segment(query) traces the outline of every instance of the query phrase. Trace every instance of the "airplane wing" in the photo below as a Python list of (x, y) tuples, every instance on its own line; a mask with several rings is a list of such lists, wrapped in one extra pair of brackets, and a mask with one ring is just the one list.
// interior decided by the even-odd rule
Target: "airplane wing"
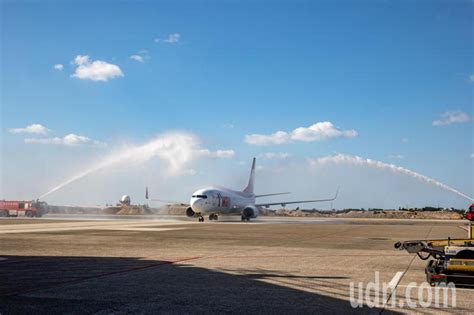
[(325, 199), (304, 200), (294, 201), (289, 201), (275, 202), (263, 203), (255, 204), (255, 206), (259, 206), (268, 207), (274, 205), (280, 205), (283, 207), (288, 204), (306, 203), (319, 202), (332, 201), (336, 199), (338, 194), (339, 188), (336, 192), (335, 196), (333, 198)]
[(282, 192), (280, 193), (273, 193), (265, 194), (255, 195), (255, 198), (270, 196), (279, 195), (290, 194), (290, 192)]

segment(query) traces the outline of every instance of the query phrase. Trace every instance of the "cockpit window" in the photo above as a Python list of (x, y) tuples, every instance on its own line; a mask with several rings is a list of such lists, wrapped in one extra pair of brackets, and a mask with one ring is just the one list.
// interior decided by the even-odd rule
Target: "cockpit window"
[(207, 199), (207, 196), (205, 195), (195, 195), (191, 196), (194, 198), (198, 198)]

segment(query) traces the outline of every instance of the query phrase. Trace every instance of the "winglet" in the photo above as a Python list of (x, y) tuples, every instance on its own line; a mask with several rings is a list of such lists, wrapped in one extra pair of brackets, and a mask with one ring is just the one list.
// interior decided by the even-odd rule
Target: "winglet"
[(255, 170), (256, 159), (254, 156), (249, 179), (249, 181), (247, 186), (243, 191), (244, 193), (253, 194), (254, 190), (254, 186)]

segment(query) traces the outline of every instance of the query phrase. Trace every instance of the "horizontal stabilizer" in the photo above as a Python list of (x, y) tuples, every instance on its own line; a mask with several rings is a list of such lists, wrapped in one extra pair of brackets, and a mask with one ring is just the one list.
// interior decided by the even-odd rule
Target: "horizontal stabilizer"
[(185, 203), (178, 201), (169, 200), (155, 199), (147, 199), (147, 200), (155, 202), (159, 202), (171, 204), (183, 204), (187, 205), (189, 203)]
[(146, 187), (146, 189), (145, 196), (146, 200), (155, 202), (159, 202), (171, 204), (175, 204), (188, 205), (188, 203), (186, 203), (179, 201), (165, 200), (161, 199), (157, 199), (149, 198), (148, 187)]

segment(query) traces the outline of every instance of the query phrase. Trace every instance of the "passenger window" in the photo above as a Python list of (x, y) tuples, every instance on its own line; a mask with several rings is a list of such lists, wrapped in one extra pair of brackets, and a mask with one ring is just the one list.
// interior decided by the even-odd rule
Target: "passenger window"
[(24, 209), (24, 203), (19, 203), (19, 209)]

